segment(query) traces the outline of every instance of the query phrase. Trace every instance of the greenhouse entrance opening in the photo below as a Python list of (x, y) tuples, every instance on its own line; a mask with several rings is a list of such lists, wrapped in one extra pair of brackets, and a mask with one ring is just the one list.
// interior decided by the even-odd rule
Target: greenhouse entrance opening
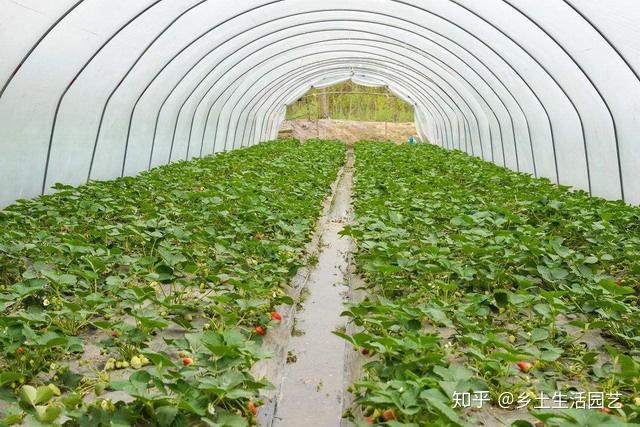
[(326, 87), (313, 87), (310, 91), (287, 107), (286, 118), (280, 127), (279, 138), (293, 137), (304, 141), (311, 138), (336, 139), (351, 143), (361, 140), (376, 140), (400, 143), (406, 142), (410, 137), (416, 137), (417, 133), (414, 122), (415, 115), (413, 106), (398, 97), (386, 86), (373, 86), (363, 85), (350, 80)]

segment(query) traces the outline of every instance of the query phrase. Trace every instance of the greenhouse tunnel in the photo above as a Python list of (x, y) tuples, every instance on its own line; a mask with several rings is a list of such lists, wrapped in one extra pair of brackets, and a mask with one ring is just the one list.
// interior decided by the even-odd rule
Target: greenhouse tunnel
[(595, 196), (640, 203), (638, 122), (640, 118), (640, 35), (635, 24), (640, 17), (640, 3), (628, 0), (550, 0), (543, 5), (533, 0), (335, 1), (241, 1), (237, 2), (165, 0), (145, 1), (64, 0), (53, 2), (33, 0), (2, 0), (0, 88), (0, 205), (50, 192), (53, 183), (77, 184), (135, 174), (162, 164), (256, 144), (274, 138), (288, 104), (310, 88), (348, 79), (387, 87), (415, 107), (417, 130), (424, 139), (447, 148), (458, 149), (502, 166), (589, 191)]
[[(640, 0), (0, 0), (0, 425), (294, 427), (407, 426), (620, 427), (640, 424)], [(563, 399), (574, 407), (539, 408), (535, 401)]]

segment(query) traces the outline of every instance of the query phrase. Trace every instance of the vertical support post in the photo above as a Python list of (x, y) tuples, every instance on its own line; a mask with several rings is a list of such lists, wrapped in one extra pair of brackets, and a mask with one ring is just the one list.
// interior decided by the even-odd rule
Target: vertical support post
[(317, 138), (320, 139), (320, 129), (319, 125), (320, 109), (320, 100), (317, 96), (316, 99), (316, 124)]
[(329, 118), (329, 100), (327, 92), (327, 87), (320, 90), (318, 98), (319, 115), (321, 119), (325, 119)]
[(387, 93), (385, 96), (386, 109), (385, 116), (385, 140), (389, 139), (388, 138), (388, 118), (386, 114), (389, 110), (389, 97)]

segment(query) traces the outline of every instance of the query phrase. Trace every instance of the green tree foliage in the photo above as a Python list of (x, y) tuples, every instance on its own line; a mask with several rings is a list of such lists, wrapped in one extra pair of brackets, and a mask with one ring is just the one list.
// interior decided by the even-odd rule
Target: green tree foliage
[[(305, 96), (290, 106), (287, 111), (287, 119), (315, 119), (319, 117), (320, 111), (320, 97), (328, 96), (329, 110), (329, 118), (344, 120), (391, 122), (414, 122), (414, 112), (413, 107), (392, 94), (386, 87), (368, 87), (354, 84), (350, 81), (324, 89), (313, 89)], [(322, 95), (324, 91), (328, 95)]]

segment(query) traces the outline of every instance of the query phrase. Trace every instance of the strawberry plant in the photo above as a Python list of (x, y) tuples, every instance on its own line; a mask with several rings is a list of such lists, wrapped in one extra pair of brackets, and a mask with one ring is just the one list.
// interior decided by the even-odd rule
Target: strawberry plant
[(242, 426), (254, 423), (260, 390), (271, 386), (265, 380), (251, 376), (253, 363), (268, 356), (254, 327), (282, 319), (275, 307), (293, 303), (284, 288), (302, 263), (304, 248), (313, 231), (321, 206), (344, 160), (345, 145), (335, 141), (308, 141), (304, 146), (293, 140), (268, 143), (188, 162), (176, 163), (131, 177), (74, 188), (58, 185), (56, 194), (17, 203), (0, 212), (0, 425), (62, 424), (72, 426), (141, 425), (177, 426), (186, 425)]
[[(551, 426), (607, 425), (614, 426), (640, 423), (640, 310), (637, 303), (640, 290), (640, 209), (617, 202), (610, 202), (489, 164), (460, 152), (444, 150), (430, 145), (397, 145), (362, 141), (356, 145), (355, 203), (356, 223), (342, 231), (357, 240), (356, 267), (369, 289), (369, 296), (357, 304), (350, 304), (344, 314), (361, 330), (351, 336), (336, 331), (366, 356), (362, 378), (352, 386), (356, 399), (349, 416), (361, 423), (416, 426), (477, 425), (488, 417), (519, 419), (514, 425), (523, 426), (543, 422)], [(487, 391), (481, 409), (456, 404), (455, 395)], [(540, 396), (561, 396), (569, 408), (536, 409)], [(603, 393), (601, 408), (574, 409), (586, 393)], [(519, 401), (504, 402), (499, 399), (509, 392)]]

